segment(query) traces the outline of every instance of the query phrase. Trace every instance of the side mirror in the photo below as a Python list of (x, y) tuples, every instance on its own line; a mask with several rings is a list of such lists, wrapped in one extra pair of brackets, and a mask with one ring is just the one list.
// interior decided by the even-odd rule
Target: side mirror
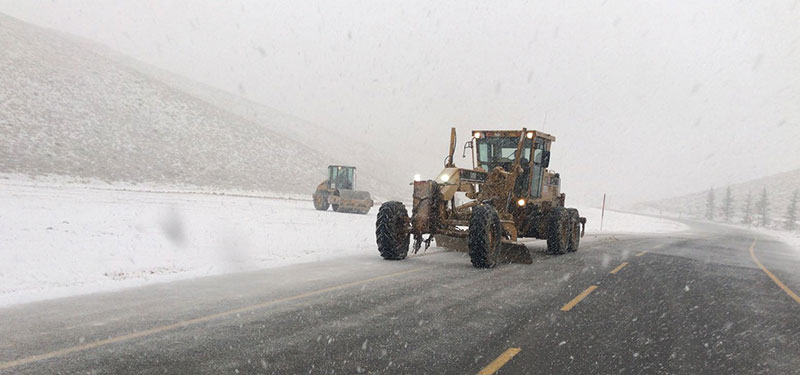
[(544, 151), (542, 155), (542, 164), (543, 168), (548, 168), (550, 163), (550, 151)]

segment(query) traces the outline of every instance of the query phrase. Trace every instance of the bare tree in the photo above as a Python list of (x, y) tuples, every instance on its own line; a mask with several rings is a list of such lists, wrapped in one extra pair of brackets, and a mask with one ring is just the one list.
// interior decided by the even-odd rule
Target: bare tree
[(726, 189), (725, 195), (723, 201), (722, 208), (722, 212), (726, 222), (730, 222), (733, 215), (733, 200), (730, 185)]
[(790, 230), (795, 230), (797, 227), (796, 223), (797, 219), (798, 206), (798, 190), (794, 190), (789, 206), (787, 208), (787, 212), (785, 218), (785, 229)]

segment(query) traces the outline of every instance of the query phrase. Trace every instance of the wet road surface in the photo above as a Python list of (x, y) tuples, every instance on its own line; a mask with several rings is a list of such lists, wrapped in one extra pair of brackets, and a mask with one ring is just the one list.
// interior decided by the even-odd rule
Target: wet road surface
[(543, 240), (527, 243), (534, 257), (533, 265), (509, 264), (490, 270), (473, 269), (467, 256), (431, 247), (426, 254), (401, 261), (383, 261), (377, 254), (245, 273), (174, 282), (116, 292), (67, 298), (0, 309), (0, 374), (402, 374), (549, 374), (562, 373), (689, 374), (704, 373), (739, 374), (788, 374), (800, 372), (800, 300), (790, 294), (800, 292), (800, 253), (779, 242), (746, 231), (707, 224), (689, 223), (691, 230), (669, 235), (586, 235), (579, 252), (556, 257), (545, 254)]

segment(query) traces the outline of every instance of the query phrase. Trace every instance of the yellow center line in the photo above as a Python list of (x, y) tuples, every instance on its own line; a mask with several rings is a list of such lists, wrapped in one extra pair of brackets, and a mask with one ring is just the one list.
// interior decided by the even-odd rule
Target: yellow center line
[(642, 252), (641, 252), (637, 254), (636, 253), (636, 257), (640, 257), (644, 255), (650, 251), (644, 251)]
[(629, 264), (628, 262), (624, 262), (610, 272), (610, 274), (615, 274), (619, 272), (622, 269)]
[(494, 374), (503, 366), (508, 362), (516, 355), (522, 350), (519, 348), (509, 348), (493, 361), (479, 372), (478, 375), (490, 375)]
[(568, 303), (561, 308), (561, 311), (569, 311), (586, 297), (598, 287), (596, 285), (592, 285)]
[(788, 295), (792, 298), (800, 305), (800, 297), (782, 282), (771, 272), (761, 263), (755, 254), (754, 250), (756, 242), (756, 237), (754, 240), (749, 250), (751, 256), (753, 260), (773, 281), (776, 284)]
[(0, 370), (3, 370), (35, 362), (54, 358), (107, 345), (142, 337), (149, 336), (159, 333), (210, 321), (216, 319), (259, 309), (280, 303), (287, 302), (318, 295), (375, 281), (419, 271), (430, 267), (421, 267), (367, 279), (338, 285), (331, 287), (308, 292), (288, 297), (280, 298), (257, 304), (234, 309), (222, 312), (152, 328), (81, 345), (66, 348), (54, 351), (5, 362), (0, 362)]

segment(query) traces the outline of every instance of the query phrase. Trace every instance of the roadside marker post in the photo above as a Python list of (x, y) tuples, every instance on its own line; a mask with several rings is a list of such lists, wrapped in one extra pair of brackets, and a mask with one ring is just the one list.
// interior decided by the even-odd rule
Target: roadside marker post
[(606, 201), (606, 193), (604, 193), (603, 198), (603, 200), (601, 214), (600, 231), (602, 231), (603, 227), (604, 216)]

